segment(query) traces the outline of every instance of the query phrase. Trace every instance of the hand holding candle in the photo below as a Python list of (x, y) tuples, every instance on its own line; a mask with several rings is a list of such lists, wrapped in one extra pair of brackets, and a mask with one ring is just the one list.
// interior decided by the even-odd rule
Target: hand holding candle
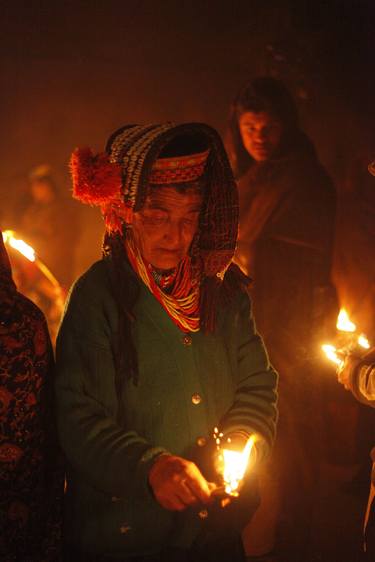
[(344, 386), (346, 390), (350, 390), (350, 385), (349, 381), (352, 371), (356, 366), (360, 360), (356, 357), (351, 356), (347, 356), (338, 369), (337, 372), (338, 381)]
[(163, 508), (173, 511), (181, 511), (192, 505), (209, 503), (212, 491), (216, 486), (212, 483), (208, 482), (203, 476), (197, 466), (192, 462), (180, 457), (168, 454), (161, 454), (155, 461), (149, 472), (149, 484), (153, 492), (155, 498)]

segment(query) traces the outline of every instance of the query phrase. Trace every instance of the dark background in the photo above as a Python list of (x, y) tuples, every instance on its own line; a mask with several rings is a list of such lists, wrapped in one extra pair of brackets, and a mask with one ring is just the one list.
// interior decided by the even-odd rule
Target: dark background
[[(225, 133), (229, 104), (239, 86), (250, 77), (266, 73), (281, 77), (297, 97), (303, 124), (316, 145), (321, 159), (333, 176), (339, 189), (348, 162), (361, 144), (370, 142), (374, 132), (375, 4), (372, 0), (289, 0), (203, 1), (165, 0), (49, 1), (45, 0), (13, 1), (0, 1), (1, 39), (1, 116), (0, 216), (4, 227), (17, 227), (17, 203), (26, 189), (28, 173), (33, 166), (46, 162), (53, 166), (62, 191), (70, 190), (67, 163), (73, 147), (87, 145), (101, 150), (110, 132), (125, 123), (167, 120), (184, 121), (195, 120), (207, 122)], [(99, 254), (102, 225), (96, 210), (83, 208), (81, 212), (84, 233), (78, 246), (77, 274)]]

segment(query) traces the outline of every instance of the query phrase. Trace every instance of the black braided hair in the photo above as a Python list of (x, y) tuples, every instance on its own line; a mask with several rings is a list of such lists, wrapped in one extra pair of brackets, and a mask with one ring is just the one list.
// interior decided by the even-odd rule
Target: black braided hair
[(117, 396), (120, 396), (126, 378), (131, 379), (136, 386), (138, 382), (138, 366), (137, 353), (132, 334), (132, 328), (134, 320), (134, 307), (138, 298), (140, 289), (139, 282), (128, 261), (124, 245), (124, 240), (125, 236), (118, 233), (112, 234), (106, 233), (104, 238), (103, 247), (103, 254), (107, 267), (111, 285), (112, 292), (118, 307), (119, 315), (118, 337), (114, 345), (113, 353), (115, 358), (116, 372), (116, 377), (115, 384)]

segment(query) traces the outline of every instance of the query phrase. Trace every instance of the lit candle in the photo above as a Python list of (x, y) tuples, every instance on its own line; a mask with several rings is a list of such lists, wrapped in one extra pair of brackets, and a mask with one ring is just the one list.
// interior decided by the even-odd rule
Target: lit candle
[[(230, 496), (238, 496), (239, 494), (238, 489), (247, 469), (251, 456), (256, 437), (253, 435), (249, 437), (243, 449), (240, 451), (227, 447), (221, 445), (221, 438), (224, 434), (218, 432), (217, 428), (215, 428), (214, 436), (219, 454), (219, 470), (224, 484), (217, 489), (214, 495), (220, 495), (224, 493)], [(228, 444), (231, 442), (228, 438)]]

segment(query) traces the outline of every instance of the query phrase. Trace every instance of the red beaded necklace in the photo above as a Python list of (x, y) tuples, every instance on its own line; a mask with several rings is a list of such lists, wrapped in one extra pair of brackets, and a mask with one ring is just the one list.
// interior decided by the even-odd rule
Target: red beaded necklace
[(164, 308), (172, 320), (182, 332), (194, 332), (199, 331), (200, 327), (199, 300), (199, 283), (192, 279), (191, 257), (187, 256), (180, 262), (176, 269), (164, 276), (157, 271), (152, 265), (146, 262), (140, 253), (134, 241), (132, 236), (128, 236), (125, 241), (125, 246), (130, 263), (133, 269)]

